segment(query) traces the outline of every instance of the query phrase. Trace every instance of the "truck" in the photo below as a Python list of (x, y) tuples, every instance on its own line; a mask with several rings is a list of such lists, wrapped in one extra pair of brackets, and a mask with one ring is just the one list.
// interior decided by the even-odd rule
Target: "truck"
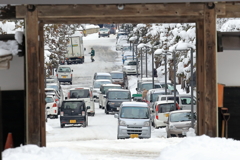
[(83, 46), (83, 40), (82, 36), (71, 36), (73, 37), (69, 37), (69, 41), (67, 47), (67, 54), (65, 54), (65, 60), (67, 63), (68, 64), (80, 64), (84, 62), (84, 50), (85, 50)]

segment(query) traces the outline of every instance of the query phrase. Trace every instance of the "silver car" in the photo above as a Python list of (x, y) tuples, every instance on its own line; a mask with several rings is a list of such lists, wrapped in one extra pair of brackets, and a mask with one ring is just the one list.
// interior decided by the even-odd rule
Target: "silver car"
[[(168, 120), (164, 122), (167, 124), (166, 127), (167, 137), (182, 137), (186, 136), (186, 132), (188, 132), (190, 127), (191, 127), (191, 110), (177, 110), (179, 111), (174, 111), (170, 112), (168, 116)], [(194, 122), (196, 119), (196, 115), (194, 112)]]
[(150, 138), (151, 136), (151, 120), (150, 111), (147, 104), (143, 102), (123, 102), (120, 107), (119, 112), (119, 114), (115, 114), (114, 117), (117, 118), (118, 118), (118, 124), (117, 139), (134, 138)]

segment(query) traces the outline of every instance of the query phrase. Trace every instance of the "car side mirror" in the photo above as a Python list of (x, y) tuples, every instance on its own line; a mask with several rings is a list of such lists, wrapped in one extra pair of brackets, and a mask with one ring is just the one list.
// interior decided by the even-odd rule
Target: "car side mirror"
[(119, 117), (117, 113), (116, 115), (115, 113), (114, 118), (118, 118)]
[(65, 97), (65, 101), (67, 98), (68, 97)]
[(58, 71), (56, 70), (55, 70), (56, 72)]
[(138, 89), (139, 88), (136, 88), (136, 92)]
[(90, 106), (87, 106), (87, 110), (90, 109)]
[(107, 98), (107, 96), (105, 95), (102, 97)]

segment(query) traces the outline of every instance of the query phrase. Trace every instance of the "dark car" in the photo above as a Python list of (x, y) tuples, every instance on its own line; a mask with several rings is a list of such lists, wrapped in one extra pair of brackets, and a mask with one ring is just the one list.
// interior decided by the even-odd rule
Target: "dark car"
[(73, 124), (71, 125), (79, 124), (84, 127), (88, 126), (88, 118), (87, 109), (91, 108), (90, 107), (86, 107), (85, 104), (84, 100), (76, 99), (73, 100), (71, 99), (69, 100), (65, 100), (62, 102), (60, 116), (60, 125), (62, 129), (66, 124)]
[(112, 83), (115, 84), (120, 84), (124, 89), (128, 89), (128, 78), (126, 72), (122, 71), (111, 71), (110, 73), (112, 77)]
[(105, 28), (108, 28), (110, 30), (110, 34), (114, 34), (115, 36), (116, 32), (116, 25), (114, 24), (103, 24), (104, 29)]
[(130, 102), (131, 100), (131, 92), (129, 90), (125, 89), (108, 89), (108, 90), (105, 97), (106, 98), (105, 113), (108, 114), (110, 113), (108, 112), (112, 112), (115, 113), (119, 111), (119, 108), (122, 102)]

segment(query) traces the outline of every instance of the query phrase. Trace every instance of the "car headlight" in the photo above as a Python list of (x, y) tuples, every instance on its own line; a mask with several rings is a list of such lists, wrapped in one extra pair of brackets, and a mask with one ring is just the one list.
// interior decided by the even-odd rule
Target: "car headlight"
[(150, 126), (150, 125), (149, 121), (145, 121), (147, 122), (144, 122), (144, 127), (146, 127)]
[(126, 125), (125, 121), (121, 120), (119, 122), (119, 126), (126, 126)]
[(108, 105), (114, 105), (116, 103), (114, 102), (108, 102)]
[(174, 130), (177, 128), (173, 125), (171, 125), (170, 124), (169, 129)]

